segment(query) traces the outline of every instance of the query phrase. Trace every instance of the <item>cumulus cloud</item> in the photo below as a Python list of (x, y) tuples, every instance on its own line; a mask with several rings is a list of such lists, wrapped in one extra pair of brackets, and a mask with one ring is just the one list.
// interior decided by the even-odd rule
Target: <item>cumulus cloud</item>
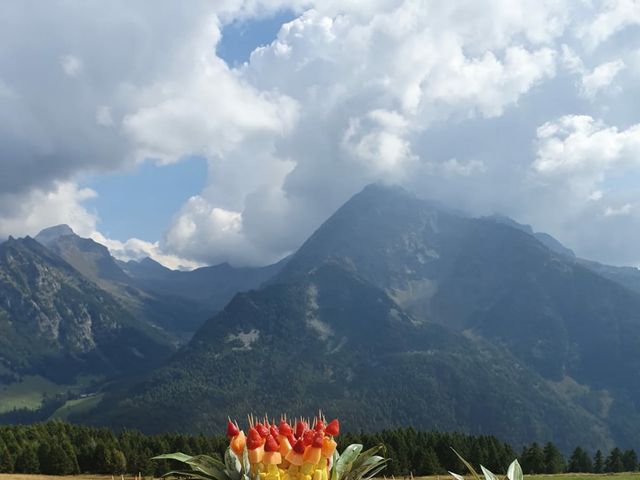
[(98, 243), (106, 246), (114, 257), (124, 261), (134, 260), (138, 261), (148, 257), (158, 262), (171, 269), (184, 270), (190, 270), (204, 265), (178, 256), (168, 254), (161, 248), (159, 242), (150, 242), (135, 238), (131, 238), (123, 242), (108, 238), (97, 231), (94, 231), (88, 236)]
[(41, 229), (58, 224), (68, 224), (80, 235), (88, 236), (95, 230), (97, 219), (96, 213), (88, 211), (83, 204), (83, 202), (96, 196), (96, 192), (87, 188), (81, 188), (73, 183), (56, 183), (52, 189), (43, 190), (37, 189), (21, 194), (14, 194), (10, 193), (0, 194), (0, 238), (11, 236), (35, 236)]
[(578, 35), (584, 39), (588, 47), (592, 49), (595, 48), (617, 33), (631, 26), (640, 25), (640, 3), (636, 0), (609, 0), (604, 2), (604, 8), (588, 21), (584, 22), (578, 29)]
[(640, 124), (635, 124), (624, 130), (620, 130), (614, 126), (609, 126), (587, 115), (568, 115), (540, 126), (537, 131), (539, 143), (536, 160), (533, 164), (534, 171), (545, 177), (560, 176), (574, 182), (578, 178), (586, 178), (591, 183), (601, 182), (608, 171), (640, 167)]
[(65, 74), (70, 77), (78, 77), (82, 72), (83, 66), (82, 62), (79, 58), (71, 54), (67, 54), (60, 57), (60, 64)]
[(565, 44), (562, 47), (562, 59), (564, 67), (570, 72), (580, 76), (579, 86), (581, 94), (586, 97), (593, 100), (596, 95), (602, 91), (612, 90), (612, 83), (619, 72), (626, 68), (625, 62), (620, 58), (597, 65), (593, 70), (588, 70), (579, 56)]
[[(159, 11), (153, 2), (95, 1), (58, 4), (33, 11), (11, 1), (0, 5), (0, 17), (11, 20), (0, 34), (0, 140), (0, 197), (27, 199), (60, 191), (60, 185), (73, 186), (76, 210), (82, 211), (80, 174), (121, 169), (146, 160), (168, 165), (194, 153), (206, 158), (209, 172), (205, 189), (193, 193), (178, 212), (168, 212), (167, 234), (156, 242), (106, 239), (95, 229), (97, 214), (84, 209), (89, 234), (106, 243), (121, 259), (147, 255), (174, 266), (187, 267), (205, 263), (265, 264), (292, 252), (336, 208), (367, 183), (382, 180), (399, 183), (419, 193), (481, 215), (498, 211), (535, 223), (537, 230), (548, 230), (582, 254), (617, 263), (640, 263), (640, 255), (593, 232), (606, 225), (640, 232), (632, 189), (620, 187), (620, 175), (636, 175), (640, 118), (622, 97), (636, 91), (639, 46), (629, 34), (640, 22), (637, 0), (599, 2), (478, 0), (417, 2), (410, 0), (341, 1), (261, 0), (171, 3)], [(227, 24), (267, 16), (280, 9), (292, 9), (296, 18), (282, 27), (273, 42), (255, 49), (246, 63), (232, 68), (215, 54)], [(20, 221), (9, 209), (0, 210), (6, 230), (26, 231), (38, 222)], [(24, 27), (47, 33), (48, 41), (34, 46)], [(54, 198), (41, 203), (56, 205)]]

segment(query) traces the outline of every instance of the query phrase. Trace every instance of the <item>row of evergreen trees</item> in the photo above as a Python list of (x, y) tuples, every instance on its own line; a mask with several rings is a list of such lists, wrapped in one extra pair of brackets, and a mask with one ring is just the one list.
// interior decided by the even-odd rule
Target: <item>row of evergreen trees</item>
[[(55, 421), (40, 424), (0, 427), (0, 472), (63, 474), (89, 473), (110, 474), (139, 473), (158, 476), (174, 467), (169, 462), (149, 460), (154, 456), (164, 453), (180, 451), (192, 455), (203, 453), (221, 457), (228, 444), (224, 437), (210, 437), (201, 435), (167, 434), (148, 436), (136, 431), (126, 430), (118, 434), (108, 430)], [(422, 432), (408, 428), (365, 434), (345, 434), (340, 439), (339, 449), (351, 443), (363, 443), (366, 447), (382, 444), (386, 447), (386, 456), (391, 459), (386, 472), (387, 476), (440, 474), (448, 471), (464, 472), (464, 467), (450, 447), (455, 449), (475, 464), (482, 464), (496, 473), (503, 473), (506, 466), (515, 458), (519, 458), (525, 473), (602, 472), (637, 471), (638, 459), (634, 450), (621, 451), (615, 447), (606, 457), (600, 450), (592, 457), (581, 448), (577, 448), (566, 462), (552, 442), (542, 446), (535, 443), (525, 447), (519, 455), (507, 444), (491, 436), (473, 436), (455, 433)]]

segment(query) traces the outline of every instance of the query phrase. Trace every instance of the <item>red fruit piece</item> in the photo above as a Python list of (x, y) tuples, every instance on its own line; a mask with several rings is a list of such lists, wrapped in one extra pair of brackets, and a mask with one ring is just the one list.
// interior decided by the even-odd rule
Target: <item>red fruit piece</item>
[(314, 428), (317, 432), (323, 431), (325, 427), (324, 423), (321, 418), (316, 418), (316, 420)]
[(260, 423), (256, 423), (255, 428), (258, 432), (262, 438), (266, 438), (269, 434), (269, 428), (266, 426)]
[(271, 435), (276, 438), (278, 437), (279, 433), (277, 427), (273, 426), (271, 426), (269, 430)]
[(286, 421), (282, 420), (280, 423), (279, 428), (279, 433), (282, 435), (287, 436), (287, 437), (293, 433), (293, 429), (291, 427)]
[(334, 419), (326, 426), (325, 431), (326, 434), (331, 436), (335, 436), (339, 435), (340, 428), (338, 419)]
[(320, 432), (317, 432), (313, 437), (312, 445), (310, 445), (314, 448), (322, 448), (323, 444), (324, 435)]
[(239, 428), (233, 423), (229, 419), (227, 426), (227, 431), (226, 433), (227, 437), (232, 438), (239, 434)]
[(308, 430), (304, 432), (302, 439), (304, 443), (305, 446), (311, 445), (313, 442), (313, 440), (315, 433), (313, 430)]
[(264, 441), (263, 439), (255, 428), (251, 428), (249, 431), (246, 445), (248, 449), (252, 450), (262, 446)]
[(293, 434), (289, 434), (288, 436), (288, 440), (290, 445), (293, 446), (297, 441), (294, 435)]
[(303, 454), (305, 450), (305, 445), (303, 439), (299, 439), (293, 446), (293, 450), (297, 453), (299, 454)]
[(301, 438), (308, 427), (307, 426), (306, 422), (302, 421), (297, 421), (296, 426), (295, 433), (296, 437)]
[(279, 450), (279, 446), (276, 440), (272, 435), (268, 435), (267, 439), (266, 440), (264, 448), (265, 452), (275, 452)]

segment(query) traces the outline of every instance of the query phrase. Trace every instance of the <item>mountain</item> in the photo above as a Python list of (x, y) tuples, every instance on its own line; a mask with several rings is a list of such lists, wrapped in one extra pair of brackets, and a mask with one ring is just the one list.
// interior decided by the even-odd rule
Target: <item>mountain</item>
[(632, 445), (640, 440), (640, 295), (584, 266), (547, 237), (494, 218), (472, 218), (418, 198), (399, 188), (373, 185), (358, 193), (329, 218), (261, 290), (236, 295), (222, 312), (208, 321), (169, 363), (132, 388), (113, 392), (86, 420), (118, 426), (135, 426), (151, 431), (162, 428), (198, 431), (221, 427), (227, 414), (239, 415), (251, 411), (306, 413), (319, 407), (348, 419), (350, 429), (373, 429), (400, 425), (496, 434), (513, 443), (552, 440), (567, 450), (577, 445), (590, 448)]
[(274, 264), (263, 267), (232, 267), (228, 263), (198, 268), (191, 271), (170, 270), (148, 257), (140, 261), (120, 262), (122, 269), (140, 286), (148, 291), (161, 295), (173, 295), (196, 302), (201, 305), (202, 309), (210, 313), (220, 311), (233, 297), (236, 293), (255, 289), (278, 273), (287, 262), (288, 257)]
[(114, 297), (91, 282), (61, 258), (32, 238), (11, 239), (0, 245), (0, 364), (4, 370), (17, 375), (37, 374), (58, 382), (72, 382), (77, 375), (86, 374), (110, 376), (144, 371), (166, 360), (174, 350), (168, 337), (161, 331), (131, 315)]
[(324, 265), (295, 283), (271, 285), (261, 290), (237, 295), (224, 311), (205, 325), (188, 346), (165, 367), (124, 394), (125, 398), (107, 397), (92, 421), (117, 427), (132, 426), (152, 432), (164, 430), (221, 431), (227, 415), (243, 417), (248, 411), (305, 413), (321, 407), (330, 415), (339, 414), (349, 429), (380, 429), (397, 425), (496, 433), (508, 439), (556, 438), (562, 441), (567, 429), (574, 429), (583, 445), (607, 442), (604, 425), (581, 407), (568, 406), (565, 397), (547, 385), (511, 355), (479, 339), (469, 338), (432, 323), (420, 322), (405, 314), (384, 292), (337, 265)]
[[(94, 283), (100, 288), (110, 293), (134, 316), (163, 329), (180, 341), (185, 342), (201, 324), (215, 312), (199, 302), (166, 292), (159, 294), (148, 290), (134, 278), (128, 275), (117, 260), (113, 258), (107, 248), (91, 239), (78, 236), (65, 224), (44, 229), (34, 238), (62, 258), (86, 278)], [(172, 271), (161, 266), (164, 270)]]

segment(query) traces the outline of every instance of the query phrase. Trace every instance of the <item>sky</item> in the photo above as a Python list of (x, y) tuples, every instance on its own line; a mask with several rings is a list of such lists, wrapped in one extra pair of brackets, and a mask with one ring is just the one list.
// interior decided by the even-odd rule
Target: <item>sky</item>
[(62, 223), (108, 246), (114, 255), (125, 260), (149, 256), (173, 268), (192, 268), (204, 264), (265, 265), (291, 253), (344, 202), (372, 181), (398, 184), (419, 195), (476, 215), (504, 214), (554, 236), (582, 257), (617, 265), (640, 266), (640, 0), (419, 0), (240, 0), (190, 1), (6, 0), (0, 3), (0, 237), (33, 235), (46, 226)]

